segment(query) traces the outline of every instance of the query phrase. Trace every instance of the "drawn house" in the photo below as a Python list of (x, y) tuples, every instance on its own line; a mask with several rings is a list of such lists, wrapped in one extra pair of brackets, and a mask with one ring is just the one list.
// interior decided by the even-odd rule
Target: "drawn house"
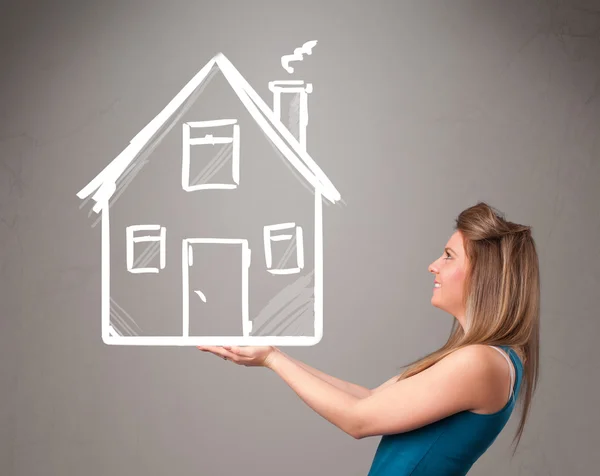
[[(90, 216), (101, 224), (101, 330), (104, 343), (114, 345), (315, 345), (323, 336), (323, 205), (341, 200), (339, 192), (307, 152), (308, 96), (313, 86), (300, 80), (271, 81), (268, 86), (274, 97), (272, 110), (221, 52), (211, 59), (155, 117), (130, 141), (129, 145), (76, 195), (85, 202), (94, 201)], [(220, 85), (211, 90), (217, 76), (222, 79)]]

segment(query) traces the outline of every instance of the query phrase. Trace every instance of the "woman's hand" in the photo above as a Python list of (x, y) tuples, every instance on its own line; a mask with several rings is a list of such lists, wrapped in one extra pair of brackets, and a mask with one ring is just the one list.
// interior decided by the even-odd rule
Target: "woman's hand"
[(273, 346), (196, 346), (200, 350), (210, 352), (227, 360), (229, 360), (239, 365), (269, 367), (271, 364), (278, 350)]

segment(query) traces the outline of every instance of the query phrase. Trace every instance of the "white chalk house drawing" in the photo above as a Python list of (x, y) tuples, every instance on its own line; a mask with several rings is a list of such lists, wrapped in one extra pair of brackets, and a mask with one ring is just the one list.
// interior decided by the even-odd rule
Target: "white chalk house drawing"
[[(272, 110), (226, 57), (221, 52), (211, 59), (132, 140), (129, 145), (76, 195), (83, 200), (81, 207), (91, 202), (88, 218), (101, 226), (101, 332), (104, 343), (112, 345), (190, 346), (195, 345), (315, 345), (323, 337), (323, 207), (342, 200), (338, 191), (307, 151), (308, 98), (313, 86), (300, 79), (273, 80), (264, 86), (272, 96)], [(281, 57), (282, 66), (291, 74), (290, 61), (302, 61), (302, 53), (310, 54), (315, 42), (308, 42), (293, 55)]]

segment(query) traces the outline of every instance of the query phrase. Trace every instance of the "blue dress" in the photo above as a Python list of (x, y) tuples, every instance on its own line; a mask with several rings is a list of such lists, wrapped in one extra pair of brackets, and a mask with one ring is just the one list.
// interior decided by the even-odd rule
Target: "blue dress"
[(389, 435), (383, 435), (377, 448), (368, 476), (419, 476), (423, 475), (448, 476), (466, 475), (477, 459), (490, 447), (509, 419), (514, 408), (520, 387), (523, 373), (523, 365), (515, 351), (507, 346), (499, 346), (508, 353), (516, 371), (512, 395), (503, 409), (493, 414), (477, 414), (470, 411), (462, 411), (428, 425), (408, 432)]

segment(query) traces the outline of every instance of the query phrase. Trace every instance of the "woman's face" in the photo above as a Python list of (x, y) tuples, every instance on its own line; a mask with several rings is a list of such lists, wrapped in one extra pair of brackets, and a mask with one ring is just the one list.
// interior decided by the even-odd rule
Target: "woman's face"
[(434, 274), (435, 280), (440, 284), (432, 290), (433, 294), (431, 301), (432, 304), (456, 317), (464, 328), (465, 325), (464, 320), (465, 311), (462, 303), (463, 299), (463, 286), (465, 279), (467, 264), (461, 232), (456, 231), (449, 239), (441, 256), (429, 266), (429, 271)]

